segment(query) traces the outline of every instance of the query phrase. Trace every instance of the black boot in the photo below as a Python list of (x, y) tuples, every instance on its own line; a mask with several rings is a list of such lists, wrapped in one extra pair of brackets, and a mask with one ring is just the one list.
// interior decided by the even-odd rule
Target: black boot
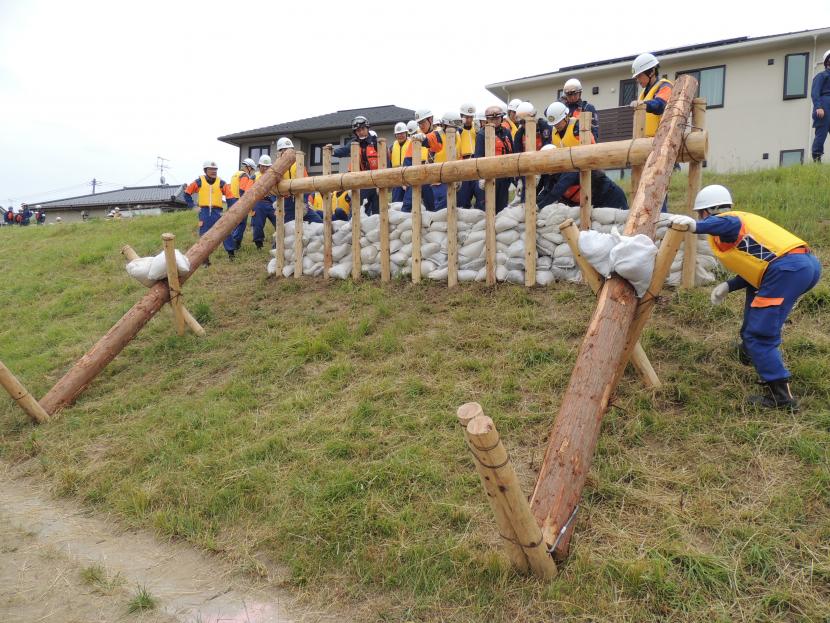
[(746, 365), (751, 365), (752, 361), (748, 352), (743, 342), (739, 342), (737, 346), (737, 352), (738, 358), (741, 364)]
[(228, 257), (230, 261), (234, 261), (235, 259), (235, 252), (233, 251), (228, 251)]
[(822, 161), (822, 154), (813, 154), (812, 158), (814, 163), (821, 163)]
[(782, 380), (771, 381), (766, 384), (768, 391), (766, 396), (753, 395), (748, 398), (751, 403), (764, 408), (771, 408), (788, 409), (793, 411), (797, 411), (799, 406), (797, 401), (790, 391), (789, 379), (780, 379)]
[(255, 245), (257, 249), (261, 250), (263, 247), (263, 242), (261, 241), (255, 241)]

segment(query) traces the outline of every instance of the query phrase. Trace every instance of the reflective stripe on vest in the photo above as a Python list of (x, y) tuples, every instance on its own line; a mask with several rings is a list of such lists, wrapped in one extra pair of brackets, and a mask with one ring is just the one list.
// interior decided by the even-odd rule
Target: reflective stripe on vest
[(201, 183), (198, 190), (198, 203), (199, 207), (222, 208), (222, 195), (221, 182), (217, 175), (212, 185), (207, 182), (206, 176), (203, 175), (199, 178)]
[[(658, 79), (647, 93), (644, 89), (640, 94), (639, 101), (648, 101), (653, 100), (656, 95), (661, 88), (666, 85), (673, 86), (672, 82), (666, 79)], [(662, 115), (658, 115), (646, 112), (645, 137), (654, 137)]]
[(741, 222), (741, 229), (736, 242), (722, 242), (718, 236), (709, 236), (708, 240), (715, 256), (728, 270), (739, 275), (754, 287), (759, 288), (765, 272), (771, 261), (799, 247), (807, 246), (806, 242), (774, 223), (758, 215), (737, 211), (729, 211), (716, 216), (731, 216), (739, 218)]

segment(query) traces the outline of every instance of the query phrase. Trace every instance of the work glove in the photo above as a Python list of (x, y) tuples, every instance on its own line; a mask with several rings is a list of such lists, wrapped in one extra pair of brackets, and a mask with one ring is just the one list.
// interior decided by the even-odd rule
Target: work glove
[(638, 100), (632, 100), (630, 103), (630, 107), (634, 109), (636, 109), (640, 103), (640, 101)]
[(420, 141), (421, 143), (425, 142), (426, 135), (420, 132), (416, 132), (418, 133), (413, 133), (410, 138), (413, 141)]
[(485, 187), (485, 181), (484, 179), (480, 179), (479, 178), (478, 183), (479, 188), (483, 190)]
[(688, 230), (691, 232), (696, 232), (696, 220), (690, 216), (678, 214), (672, 214), (669, 218), (669, 223), (684, 226), (688, 226)]
[(713, 305), (719, 305), (723, 303), (726, 299), (729, 293), (729, 286), (727, 282), (722, 282), (714, 288), (711, 292), (710, 299)]

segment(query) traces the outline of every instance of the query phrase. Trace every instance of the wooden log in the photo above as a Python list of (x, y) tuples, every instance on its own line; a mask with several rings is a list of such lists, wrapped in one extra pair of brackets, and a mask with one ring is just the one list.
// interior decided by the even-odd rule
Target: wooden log
[[(555, 558), (560, 559), (567, 555), (571, 533), (567, 523), (580, 499), (596, 445), (601, 421), (616, 386), (621, 362), (627, 361), (626, 345), (640, 339), (629, 331), (637, 313), (637, 299), (632, 287), (622, 278), (615, 276), (608, 280), (600, 292), (597, 307), (577, 356), (576, 363), (552, 430), (531, 503), (534, 515), (541, 526), (547, 543), (554, 543), (560, 530), (567, 529), (554, 552)], [(698, 82), (691, 75), (683, 75), (677, 81), (654, 140), (654, 151), (649, 157), (630, 211), (624, 234), (631, 235), (642, 233), (653, 239), (663, 200), (683, 137), (683, 126), (688, 115)]]
[[(496, 180), (489, 176), (485, 181), (485, 238), (486, 284), (492, 287), (496, 282), (496, 268), (497, 246), (495, 226), (496, 210)], [(488, 122), (485, 128), (485, 157), (495, 157), (495, 126)]]
[[(452, 162), (427, 164), (419, 166), (389, 168), (383, 171), (364, 171), (279, 181), (279, 192), (286, 194), (297, 192), (329, 191), (359, 188), (389, 188), (400, 186), (455, 182), (490, 178), (523, 176), (533, 174), (554, 173), (584, 169), (622, 168), (634, 164), (644, 164), (652, 150), (655, 138), (638, 139), (601, 143), (565, 149), (513, 154), (483, 158), (474, 158)], [(708, 147), (708, 134), (704, 132), (690, 134), (685, 141), (679, 162), (705, 158)]]
[[(448, 266), (447, 280), (448, 288), (454, 288), (458, 282), (458, 242), (457, 183), (448, 183), (447, 188), (447, 242)], [(447, 162), (453, 162), (457, 160), (456, 139), (456, 128), (449, 126), (446, 130), (446, 148)]]
[[(646, 111), (645, 104), (640, 103), (635, 110), (633, 120), (633, 139), (640, 139), (645, 137)], [(635, 163), (632, 159), (631, 170), (631, 188), (630, 192), (629, 203), (633, 202), (640, 180), (643, 168), (642, 163)]]
[(45, 423), (50, 419), (49, 415), (44, 409), (5, 365), (0, 360), (0, 383), (8, 393), (34, 422), (38, 424)]
[[(360, 241), (361, 235), (361, 208), (360, 193), (357, 189), (352, 189), (351, 196), (351, 216), (352, 238), (352, 279), (356, 281), (360, 280), (362, 270), (361, 247)], [(351, 144), (351, 168), (352, 172), (360, 171), (360, 148), (359, 143), (355, 142)]]
[[(537, 253), (536, 246), (537, 234), (536, 230), (537, 218), (536, 185), (537, 177), (532, 174), (525, 177), (524, 183), (525, 193), (525, 234), (524, 238), (525, 248), (525, 287), (533, 287), (536, 283), (536, 275)], [(537, 124), (535, 118), (527, 118), (525, 122), (525, 153), (536, 153), (536, 140)]]
[[(579, 229), (572, 219), (568, 219), (559, 226), (560, 231), (565, 238), (572, 252), (574, 259), (584, 278), (594, 293), (598, 295), (605, 281), (604, 277), (598, 273), (594, 267), (582, 256), (578, 245)], [(645, 387), (649, 389), (656, 389), (663, 386), (644, 350), (638, 341), (632, 352), (631, 361), (641, 378)]]
[[(207, 334), (204, 329), (182, 303), (181, 309), (186, 325), (197, 335), (201, 337)], [(128, 245), (124, 245), (121, 250), (121, 252), (129, 262), (139, 258), (139, 256), (132, 247)]]
[[(422, 223), (422, 213), (421, 209), (422, 189), (420, 184), (414, 184), (412, 187), (412, 205), (411, 220), (412, 234), (411, 279), (412, 283), (420, 283), (421, 279), (421, 245)], [(421, 164), (422, 148), (422, 143), (418, 140), (412, 140), (412, 165), (417, 166)]]
[(285, 265), (285, 198), (279, 195), (277, 199), (275, 234), (276, 272), (277, 279), (283, 277), (283, 272)]
[(497, 504), (510, 522), (519, 544), (534, 574), (541, 579), (548, 580), (553, 579), (557, 574), (556, 565), (547, 550), (542, 533), (531, 511), (526, 498), (522, 492), (517, 476), (492, 420), (483, 414), (471, 419), (467, 426), (467, 434), (468, 444), (477, 464), (477, 469), (481, 469), (483, 476), (494, 484), (493, 493)]
[[(592, 173), (590, 169), (582, 169), (580, 172), (580, 229), (585, 230), (590, 230), (591, 226), (592, 190), (591, 177)], [(580, 132), (580, 145), (590, 145), (593, 135), (591, 131), (592, 113), (584, 111), (582, 111), (579, 118)], [(586, 127), (588, 131), (584, 131)]]
[[(41, 400), (40, 404), (48, 414), (52, 415), (76, 399), (108, 363), (114, 359), (169, 299), (167, 283), (161, 282), (151, 287), (144, 297), (131, 308), (52, 388)], [(276, 161), (232, 207), (224, 213), (217, 223), (192, 246), (186, 254), (191, 266), (191, 272), (180, 277), (181, 285), (187, 280), (247, 215), (250, 209), (268, 193), (294, 161), (295, 151), (289, 148)]]
[[(697, 236), (694, 232), (688, 231), (684, 241), (684, 253), (681, 280), (681, 288), (694, 288), (695, 280), (697, 264)], [(701, 187), (702, 177), (702, 161), (690, 161), (688, 172), (687, 205), (687, 211), (690, 215), (695, 216), (694, 205), (695, 199)], [(705, 126), (706, 100), (702, 98), (695, 98), (693, 102), (691, 132), (702, 132)]]
[[(330, 278), (329, 272), (333, 265), (332, 254), (332, 237), (333, 233), (332, 218), (333, 213), (332, 202), (332, 192), (327, 192), (322, 194), (324, 215), (324, 260), (323, 275), (325, 280)], [(322, 156), (323, 160), (322, 164), (323, 170), (323, 175), (331, 175), (332, 169), (332, 163), (333, 145), (327, 144), (323, 147)]]
[[(527, 573), (530, 569), (527, 557), (524, 552), (505, 508), (500, 502), (497, 483), (491, 476), (475, 454), (473, 454), (473, 462), (483, 487), (496, 522), (498, 533), (502, 540), (505, 551), (513, 566), (521, 573)], [(473, 446), (467, 428), (472, 419), (483, 416), (482, 408), (479, 403), (472, 402), (460, 406), (457, 411), (457, 417), (463, 430), (468, 449), (473, 453)]]
[[(379, 214), (381, 282), (389, 282), (391, 278), (390, 241), (389, 208), (389, 191), (385, 188), (378, 189), (379, 199)], [(378, 140), (379, 151), (378, 170), (382, 170), (387, 168), (388, 158), (387, 144), (386, 139), (381, 137)]]
[(179, 336), (184, 335), (185, 329), (185, 322), (182, 310), (181, 288), (175, 254), (175, 235), (171, 233), (164, 233), (162, 236), (166, 267), (167, 271), (167, 278), (171, 308), (173, 309), (176, 331)]
[[(296, 279), (301, 277), (303, 273), (303, 222), (305, 207), (303, 193), (294, 193), (295, 218), (294, 241), (294, 278)], [(304, 153), (301, 151), (296, 151), (296, 169), (298, 177), (302, 177), (304, 170)]]

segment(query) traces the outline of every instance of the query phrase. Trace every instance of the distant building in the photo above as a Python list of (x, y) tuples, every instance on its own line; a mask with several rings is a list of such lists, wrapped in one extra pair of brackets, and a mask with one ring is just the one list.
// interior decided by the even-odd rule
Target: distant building
[[(353, 138), (351, 124), (355, 116), (360, 115), (367, 117), (373, 130), (381, 137), (385, 137), (389, 146), (394, 139), (393, 130), (395, 123), (408, 121), (414, 118), (415, 111), (391, 105), (375, 107), (344, 110), (319, 116), (307, 118), (252, 130), (243, 131), (218, 137), (219, 140), (239, 148), (238, 162), (241, 167), (241, 160), (251, 157), (256, 162), (261, 154), (276, 156), (275, 144), (278, 138), (285, 136), (291, 139), (296, 149), (305, 153), (305, 163), (310, 175), (322, 174), (322, 149), (326, 144), (341, 145), (345, 144)], [(341, 165), (338, 158), (333, 160), (333, 173), (344, 172), (348, 169), (348, 158), (344, 158)]]
[[(636, 53), (653, 52), (660, 60), (660, 73), (672, 81), (683, 74), (691, 74), (700, 82), (699, 95), (708, 101), (706, 125), (710, 133), (708, 167), (723, 172), (747, 170), (799, 163), (810, 157), (810, 146), (812, 141), (810, 84), (815, 73), (824, 70), (821, 63), (823, 52), (830, 48), (830, 27), (813, 30), (759, 37), (743, 37), (664, 50), (647, 49), (647, 37), (640, 37), (644, 44)], [(631, 63), (636, 55), (564, 67), (553, 72), (495, 83), (485, 86), (491, 93), (505, 101), (515, 98), (531, 101), (539, 111), (561, 96), (565, 80), (572, 77), (579, 78), (583, 87), (583, 98), (597, 107), (600, 120), (600, 141), (619, 140), (632, 137), (633, 110), (627, 105), (638, 96), (638, 87), (631, 75)]]
[(70, 198), (29, 204), (33, 211), (35, 205), (39, 205), (47, 215), (47, 223), (53, 222), (59, 215), (64, 222), (82, 221), (84, 211), (89, 218), (105, 217), (117, 207), (123, 217), (158, 214), (187, 208), (183, 195), (185, 185), (158, 185), (154, 186), (128, 187), (118, 190), (89, 194)]

